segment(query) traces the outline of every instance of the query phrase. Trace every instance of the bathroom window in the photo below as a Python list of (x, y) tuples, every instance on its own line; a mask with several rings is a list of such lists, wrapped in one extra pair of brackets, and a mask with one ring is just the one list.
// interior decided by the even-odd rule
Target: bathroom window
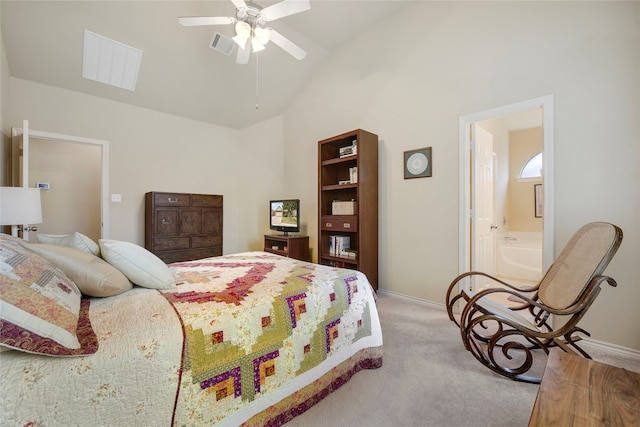
[(520, 180), (538, 179), (542, 177), (542, 152), (539, 152), (530, 158), (524, 165), (522, 169), (518, 178)]

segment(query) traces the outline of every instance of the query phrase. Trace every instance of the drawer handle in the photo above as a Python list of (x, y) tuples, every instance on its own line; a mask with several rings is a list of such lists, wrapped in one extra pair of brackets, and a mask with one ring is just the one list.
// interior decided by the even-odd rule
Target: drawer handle
[(345, 223), (344, 225), (343, 223), (343, 228), (350, 228), (350, 224), (349, 223)]
[(171, 220), (163, 219), (162, 220), (162, 224), (172, 224), (172, 221)]
[(176, 203), (178, 202), (178, 198), (174, 198), (168, 197), (167, 199), (169, 203)]
[(324, 225), (328, 228), (332, 228), (332, 223), (327, 223)]

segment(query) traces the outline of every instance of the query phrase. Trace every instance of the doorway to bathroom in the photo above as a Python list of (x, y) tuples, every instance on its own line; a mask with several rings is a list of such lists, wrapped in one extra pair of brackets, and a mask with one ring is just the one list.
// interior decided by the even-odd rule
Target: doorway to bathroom
[[(459, 272), (474, 270), (524, 281), (537, 281), (554, 259), (553, 248), (553, 96), (547, 96), (460, 117), (460, 157)], [(522, 166), (529, 163), (539, 153), (537, 160), (541, 159), (538, 177), (522, 177)], [(474, 292), (487, 284), (470, 282), (463, 285)]]

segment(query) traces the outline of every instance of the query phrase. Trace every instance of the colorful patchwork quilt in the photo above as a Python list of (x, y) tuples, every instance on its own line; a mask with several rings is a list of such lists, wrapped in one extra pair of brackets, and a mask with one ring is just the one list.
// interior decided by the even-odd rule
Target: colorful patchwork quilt
[(310, 407), (362, 369), (376, 368), (382, 366), (382, 336), (373, 292), (365, 276), (357, 271), (317, 265), (262, 252), (248, 252), (169, 265), (177, 284), (176, 288), (165, 291), (138, 288), (115, 297), (91, 299), (90, 317), (100, 348), (95, 354), (71, 358), (53, 358), (12, 351), (2, 353), (2, 425), (5, 421), (15, 425), (183, 425), (281, 425)]

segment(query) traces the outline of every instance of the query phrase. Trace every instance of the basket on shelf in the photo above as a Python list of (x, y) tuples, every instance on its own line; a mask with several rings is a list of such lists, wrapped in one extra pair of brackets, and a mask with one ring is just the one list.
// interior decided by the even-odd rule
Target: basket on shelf
[(332, 201), (332, 215), (355, 215), (356, 209), (356, 200), (350, 201)]

